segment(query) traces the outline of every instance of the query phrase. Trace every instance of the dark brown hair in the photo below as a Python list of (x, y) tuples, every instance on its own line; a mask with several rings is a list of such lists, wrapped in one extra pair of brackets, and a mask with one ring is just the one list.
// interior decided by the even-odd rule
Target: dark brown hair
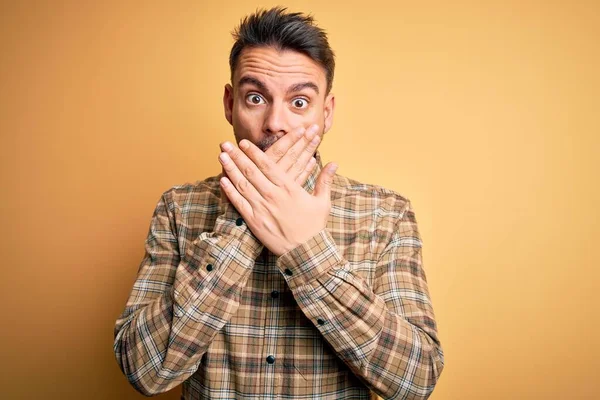
[(241, 51), (247, 47), (272, 46), (279, 50), (288, 49), (303, 53), (319, 64), (325, 69), (327, 85), (326, 94), (330, 92), (333, 81), (335, 64), (333, 52), (329, 45), (325, 31), (315, 25), (313, 17), (302, 13), (286, 13), (287, 8), (275, 7), (268, 10), (258, 10), (253, 14), (246, 16), (232, 34), (235, 41), (230, 53), (229, 61), (232, 81)]

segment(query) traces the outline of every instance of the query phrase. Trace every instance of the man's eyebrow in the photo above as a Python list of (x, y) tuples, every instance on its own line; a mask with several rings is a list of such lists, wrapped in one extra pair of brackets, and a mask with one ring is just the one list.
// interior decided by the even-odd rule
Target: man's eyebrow
[[(240, 87), (245, 84), (253, 85), (263, 92), (269, 94), (269, 91), (264, 83), (258, 79), (254, 77), (250, 76), (244, 76), (239, 80), (238, 84)], [(298, 83), (290, 87), (287, 91), (287, 93), (291, 93), (298, 92), (306, 88), (313, 89), (319, 95), (319, 89), (317, 85), (312, 82), (308, 81), (304, 82)]]
[(308, 88), (312, 89), (317, 93), (315, 94), (319, 94), (319, 89), (317, 85), (315, 83), (308, 81), (309, 82), (304, 82), (296, 84), (288, 89), (287, 92), (290, 93), (297, 92), (303, 90), (304, 88)]
[(254, 77), (250, 76), (245, 76), (240, 79), (238, 83), (240, 87), (245, 84), (255, 85), (258, 89), (268, 94), (269, 92), (264, 83), (258, 79)]

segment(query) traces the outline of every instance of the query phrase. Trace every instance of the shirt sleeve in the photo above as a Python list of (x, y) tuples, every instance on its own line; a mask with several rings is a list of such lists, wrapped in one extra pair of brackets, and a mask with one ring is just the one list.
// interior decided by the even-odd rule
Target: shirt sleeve
[(351, 270), (349, 263), (341, 255), (330, 233), (324, 229), (309, 240), (279, 258), (278, 266), (285, 277), (299, 306), (350, 369), (378, 395), (387, 399), (425, 399), (429, 397), (443, 369), (444, 355), (438, 336), (432, 305), (422, 264), (422, 243), (413, 210), (407, 200), (390, 240), (378, 260), (372, 285)]
[(172, 193), (168, 191), (162, 195), (155, 209), (145, 244), (145, 254), (139, 268), (137, 277), (123, 313), (116, 321), (114, 333), (114, 351), (119, 366), (131, 384), (141, 393), (148, 396), (168, 391), (185, 380), (197, 370), (202, 356), (218, 332), (229, 320), (238, 308), (241, 293), (246, 284), (255, 260), (264, 247), (252, 234), (232, 206), (227, 206), (224, 213), (217, 218), (214, 231), (201, 233), (185, 250), (185, 255), (180, 254), (175, 216), (179, 207), (172, 199)]

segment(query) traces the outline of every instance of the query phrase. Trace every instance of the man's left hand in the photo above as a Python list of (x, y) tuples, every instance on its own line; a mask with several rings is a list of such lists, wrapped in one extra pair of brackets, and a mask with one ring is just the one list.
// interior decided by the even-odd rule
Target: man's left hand
[(313, 194), (308, 193), (298, 182), (250, 141), (245, 139), (239, 142), (239, 149), (228, 142), (222, 145), (223, 152), (219, 158), (227, 177), (221, 177), (221, 186), (231, 202), (241, 215), (255, 236), (275, 255), (280, 256), (301, 244), (325, 228), (331, 207), (330, 188), (337, 166), (332, 163), (327, 164), (319, 174)]

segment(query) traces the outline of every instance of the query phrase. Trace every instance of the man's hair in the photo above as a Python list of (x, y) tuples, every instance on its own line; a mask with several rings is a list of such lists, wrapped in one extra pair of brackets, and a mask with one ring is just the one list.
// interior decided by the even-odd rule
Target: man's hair
[(314, 24), (314, 20), (312, 16), (299, 13), (286, 13), (287, 8), (275, 7), (268, 10), (259, 10), (243, 19), (238, 27), (232, 32), (235, 42), (231, 50), (229, 60), (232, 81), (239, 57), (244, 48), (267, 46), (272, 46), (279, 50), (293, 50), (305, 54), (324, 68), (326, 73), (327, 88), (326, 95), (331, 89), (333, 81), (335, 64), (333, 52), (329, 45), (326, 32)]

